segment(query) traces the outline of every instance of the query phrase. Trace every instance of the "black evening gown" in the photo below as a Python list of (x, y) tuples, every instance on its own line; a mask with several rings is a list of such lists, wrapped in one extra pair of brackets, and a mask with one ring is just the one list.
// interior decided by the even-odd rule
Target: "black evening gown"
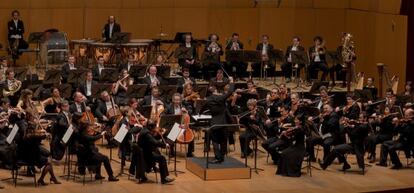
[(283, 150), (280, 155), (281, 156), (278, 165), (276, 173), (278, 175), (293, 177), (299, 177), (301, 176), (301, 172), (302, 164), (305, 153), (304, 137), (304, 133), (303, 130), (299, 129), (295, 133), (293, 138), (291, 140), (290, 138), (290, 143), (289, 147)]

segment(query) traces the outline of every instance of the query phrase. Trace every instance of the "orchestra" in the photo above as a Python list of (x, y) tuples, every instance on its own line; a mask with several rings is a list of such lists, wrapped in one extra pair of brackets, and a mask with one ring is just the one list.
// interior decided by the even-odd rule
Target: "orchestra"
[[(143, 64), (143, 77), (138, 77), (133, 70), (138, 64), (133, 54), (126, 55), (125, 62), (108, 66), (103, 56), (94, 57), (91, 69), (76, 64), (77, 55), (67, 55), (67, 63), (60, 66), (60, 82), (40, 88), (46, 97), (38, 95), (27, 80), (19, 80), (14, 69), (8, 66), (7, 58), (1, 58), (0, 75), (2, 94), (0, 110), (0, 131), (6, 136), (15, 124), (21, 129), (14, 138), (16, 158), (28, 164), (28, 174), (35, 172), (35, 166), (42, 169), (38, 184), (47, 185), (44, 179), (46, 174), (50, 174), (50, 182), (57, 184), (61, 183), (54, 173), (53, 162), (63, 160), (66, 150), (77, 156), (77, 168), (80, 174), (85, 174), (86, 170), (93, 170), (95, 180), (102, 180), (101, 167), (103, 163), (109, 181), (115, 182), (119, 180), (115, 175), (111, 158), (96, 145), (97, 140), (104, 138), (109, 148), (118, 147), (121, 169), (130, 161), (129, 173), (142, 183), (148, 182), (147, 173), (152, 171), (159, 172), (162, 184), (172, 183), (175, 179), (169, 177), (168, 156), (177, 156), (176, 145), (186, 145), (185, 159), (193, 158), (200, 154), (195, 135), (204, 131), (205, 151), (209, 151), (211, 139), (214, 155), (211, 164), (222, 164), (227, 160), (228, 146), (234, 144), (234, 135), (238, 135), (241, 158), (249, 159), (255, 148), (262, 148), (269, 154), (278, 175), (299, 177), (302, 163), (306, 158), (310, 162), (318, 162), (321, 169), (326, 170), (336, 158), (343, 164), (342, 169), (347, 171), (351, 166), (345, 154), (355, 153), (358, 166), (363, 171), (366, 166), (365, 153), (368, 162), (387, 167), (388, 154), (394, 169), (404, 167), (396, 151), (403, 150), (409, 158), (413, 156), (414, 134), (413, 85), (408, 80), (403, 92), (397, 93), (390, 88), (382, 100), (379, 95), (382, 91), (377, 88), (373, 77), (368, 78), (362, 90), (370, 94), (358, 95), (356, 90), (345, 93), (335, 93), (326, 86), (319, 86), (316, 90), (316, 97), (305, 93), (293, 91), (288, 83), (294, 78), (291, 70), (308, 71), (307, 80), (318, 80), (318, 72), (322, 71), (321, 81), (325, 81), (330, 72), (345, 73), (344, 85), (348, 85), (356, 57), (351, 34), (343, 34), (342, 44), (338, 50), (342, 58), (341, 65), (329, 68), (326, 59), (328, 51), (323, 38), (317, 35), (313, 40), (314, 44), (307, 50), (302, 46), (300, 37), (294, 36), (291, 45), (287, 47), (281, 66), (283, 80), (281, 84), (272, 84), (270, 89), (258, 86), (252, 77), (245, 81), (246, 62), (222, 61), (223, 49), (217, 34), (210, 34), (205, 44), (200, 44), (188, 33), (183, 35), (180, 45), (174, 52), (179, 68), (176, 79), (159, 74), (158, 67), (170, 65), (164, 55), (155, 55), (155, 63)], [(12, 12), (13, 20), (9, 22), (9, 45), (24, 46), (23, 37), (24, 27), (17, 10)], [(271, 56), (276, 48), (269, 41), (269, 35), (263, 35), (255, 51), (265, 58), (266, 67), (275, 70), (276, 65)], [(175, 142), (168, 137), (173, 128), (161, 128), (162, 118), (171, 115), (180, 116), (180, 132)], [(114, 16), (110, 15), (102, 33), (102, 42), (109, 42), (121, 29)], [(237, 33), (233, 33), (224, 48), (227, 53), (245, 49)], [(217, 127), (211, 130), (203, 130), (196, 119), (197, 115), (211, 115), (207, 127)], [(70, 73), (80, 69), (85, 70), (85, 76), (75, 83), (69, 83)], [(115, 81), (103, 81), (103, 70), (112, 68), (116, 71)], [(68, 83), (71, 87), (70, 97), (65, 97), (61, 86)], [(309, 58), (308, 64), (301, 63), (295, 58), (302, 54)], [(67, 143), (62, 141), (70, 127), (74, 132)], [(229, 131), (230, 124), (237, 124), (241, 131)], [(202, 61), (199, 61), (198, 48), (204, 45)], [(323, 148), (322, 157), (314, 152), (317, 145)], [(200, 81), (198, 76), (200, 69), (204, 76), (205, 81)], [(252, 141), (260, 141), (260, 147), (252, 147)], [(49, 140), (50, 151), (44, 148), (45, 140)], [(5, 139), (0, 138), (0, 146), (6, 146)], [(131, 90), (143, 86), (143, 92)], [(116, 135), (125, 132), (121, 141)], [(167, 148), (168, 154), (164, 154), (161, 148)], [(331, 75), (331, 81), (335, 82), (335, 77)], [(1, 162), (9, 163), (6, 159)]]

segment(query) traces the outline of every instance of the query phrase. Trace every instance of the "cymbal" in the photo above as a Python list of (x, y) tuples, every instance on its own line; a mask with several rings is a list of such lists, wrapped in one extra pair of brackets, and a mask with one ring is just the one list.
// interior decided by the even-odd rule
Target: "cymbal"
[(169, 35), (167, 34), (162, 32), (156, 35), (159, 37), (167, 37)]

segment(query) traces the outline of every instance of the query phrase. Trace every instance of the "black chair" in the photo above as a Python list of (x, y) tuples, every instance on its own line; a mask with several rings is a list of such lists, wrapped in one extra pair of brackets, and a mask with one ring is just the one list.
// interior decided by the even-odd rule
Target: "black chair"
[[(35, 167), (31, 164), (29, 164), (24, 161), (20, 160), (17, 160), (13, 167), (11, 173), (12, 171), (12, 179), (15, 186), (15, 187), (17, 186), (17, 182), (19, 174), (19, 169), (25, 167), (27, 171), (29, 168), (30, 167)], [(36, 173), (34, 171), (33, 173), (33, 178), (34, 186), (37, 187)]]

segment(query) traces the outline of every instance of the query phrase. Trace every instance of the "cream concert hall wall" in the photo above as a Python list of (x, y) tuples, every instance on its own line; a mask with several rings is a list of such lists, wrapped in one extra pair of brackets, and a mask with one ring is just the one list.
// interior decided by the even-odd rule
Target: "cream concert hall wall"
[[(278, 48), (285, 49), (290, 42), (292, 36), (297, 35), (301, 36), (306, 47), (312, 44), (312, 39), (316, 34), (325, 37), (327, 49), (334, 49), (339, 45), (341, 33), (346, 31), (354, 34), (358, 54), (357, 71), (364, 71), (370, 76), (376, 77), (377, 72), (375, 64), (381, 62), (389, 64), (391, 73), (399, 73), (404, 76), (406, 53), (406, 17), (398, 15), (400, 7), (400, 0), (281, 0), (279, 5), (279, 0), (134, 0), (2, 0), (0, 4), (0, 43), (6, 45), (7, 30), (6, 25), (12, 10), (18, 9), (25, 23), (26, 31), (25, 36), (26, 40), (30, 32), (41, 31), (51, 28), (55, 28), (67, 32), (69, 39), (89, 38), (100, 38), (102, 28), (109, 15), (115, 15), (123, 30), (132, 33), (132, 38), (155, 38), (161, 27), (164, 33), (169, 33), (171, 39), (177, 31), (192, 31), (196, 38), (205, 38), (212, 32), (219, 34), (222, 45), (232, 32), (238, 32), (247, 49), (253, 49), (259, 40), (261, 34), (268, 34), (272, 43)], [(25, 64), (35, 57), (25, 56), (18, 63)]]

